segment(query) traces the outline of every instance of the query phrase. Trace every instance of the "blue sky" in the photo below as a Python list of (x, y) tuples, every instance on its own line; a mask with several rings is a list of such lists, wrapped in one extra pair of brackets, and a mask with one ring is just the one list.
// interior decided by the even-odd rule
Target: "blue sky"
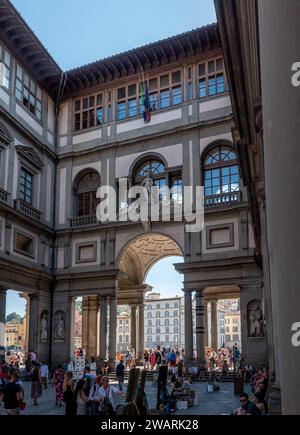
[(63, 70), (72, 68), (146, 44), (216, 21), (214, 6), (213, 0), (153, 0), (149, 2), (143, 2), (139, 0), (49, 0), (11, 0), (14, 5)]
[[(11, 0), (14, 5), (56, 61), (64, 70), (74, 68), (99, 59), (193, 29), (216, 21), (214, 6), (213, 0), (157, 0), (149, 2), (142, 2), (138, 0), (46, 0)], [(145, 282), (151, 285), (164, 296), (170, 296), (181, 295), (182, 279), (172, 265), (179, 258), (168, 258), (158, 263), (150, 271)], [(7, 314), (15, 310), (24, 316), (25, 310), (25, 301), (19, 298), (17, 292), (8, 292), (7, 303)]]

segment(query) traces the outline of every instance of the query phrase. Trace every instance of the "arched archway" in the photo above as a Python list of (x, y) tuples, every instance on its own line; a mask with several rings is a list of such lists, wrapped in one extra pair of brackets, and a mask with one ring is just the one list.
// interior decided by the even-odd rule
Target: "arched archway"
[(153, 289), (148, 286), (145, 279), (150, 269), (160, 260), (169, 257), (183, 257), (183, 250), (179, 243), (169, 236), (161, 233), (147, 233), (134, 238), (127, 243), (120, 252), (118, 260), (119, 267), (118, 286), (118, 305), (131, 305), (131, 347), (141, 352), (144, 348), (144, 308), (145, 294)]

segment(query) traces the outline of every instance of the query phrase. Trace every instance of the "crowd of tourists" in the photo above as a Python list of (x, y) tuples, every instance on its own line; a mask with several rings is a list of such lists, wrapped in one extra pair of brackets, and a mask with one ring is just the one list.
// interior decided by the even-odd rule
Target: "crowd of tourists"
[[(124, 380), (124, 375), (125, 367), (122, 361), (117, 364), (117, 373), (119, 381), (119, 388), (115, 388), (109, 384), (109, 377), (105, 375), (101, 375), (97, 376), (92, 374), (89, 366), (85, 367), (82, 377), (76, 381), (73, 376), (73, 372), (69, 372), (66, 365), (58, 364), (52, 374), (49, 373), (48, 365), (44, 361), (40, 364), (32, 360), (29, 376), (31, 381), (31, 390), (30, 397), (34, 406), (39, 406), (39, 398), (43, 395), (43, 390), (49, 388), (49, 380), (52, 387), (55, 388), (55, 405), (59, 407), (65, 406), (65, 415), (112, 415), (116, 413), (117, 403), (116, 396), (123, 396), (122, 387)], [(19, 415), (22, 410), (26, 408), (24, 385), (22, 381), (18, 363), (7, 363), (3, 360), (0, 365), (0, 403), (3, 402), (5, 414), (10, 415)]]
[[(103, 363), (101, 371), (92, 372), (88, 364), (79, 379), (74, 379), (74, 373), (68, 369), (70, 361), (58, 365), (51, 372), (45, 360), (38, 364), (34, 351), (26, 361), (26, 369), (27, 377), (31, 382), (30, 398), (33, 406), (37, 406), (44, 390), (51, 386), (55, 391), (55, 405), (59, 407), (65, 406), (65, 415), (112, 415), (116, 413), (118, 406), (122, 401), (117, 398), (123, 395), (125, 372), (136, 366), (142, 367), (149, 371), (157, 370), (162, 366), (167, 366), (172, 386), (171, 392), (161, 390), (162, 398), (162, 403), (169, 412), (173, 412), (176, 407), (176, 402), (184, 400), (192, 404), (195, 396), (191, 385), (195, 376), (205, 379), (208, 373), (209, 383), (211, 377), (221, 382), (223, 376), (228, 376), (230, 370), (236, 369), (236, 376), (248, 382), (252, 391), (252, 398), (245, 394), (240, 396), (241, 406), (234, 413), (234, 415), (252, 414), (264, 414), (268, 412), (266, 401), (266, 397), (269, 381), (267, 368), (256, 368), (245, 363), (237, 348), (230, 349), (222, 348), (217, 351), (211, 349), (207, 351), (205, 361), (193, 370), (185, 364), (185, 354), (183, 349), (169, 349), (157, 347), (152, 349), (145, 349), (142, 354), (137, 355), (134, 349), (128, 350), (125, 355), (118, 354), (115, 374), (118, 382), (118, 387), (109, 385), (108, 371), (109, 367), (108, 360)], [(19, 358), (12, 358), (8, 362), (2, 361), (0, 365), (0, 405), (3, 400), (5, 413), (11, 415), (18, 415), (26, 406), (25, 400), (31, 401), (25, 397), (24, 386), (21, 380), (20, 363)], [(84, 356), (84, 351), (81, 349), (77, 356)], [(90, 364), (94, 363), (96, 359), (91, 359)]]

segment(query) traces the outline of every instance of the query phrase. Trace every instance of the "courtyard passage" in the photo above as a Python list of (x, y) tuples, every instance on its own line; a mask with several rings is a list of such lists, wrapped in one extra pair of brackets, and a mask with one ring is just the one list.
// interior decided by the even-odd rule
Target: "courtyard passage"
[[(215, 415), (230, 414), (232, 411), (240, 406), (239, 397), (234, 395), (233, 390), (233, 383), (219, 383), (220, 391), (212, 393), (207, 393), (207, 382), (194, 382), (191, 387), (195, 390), (199, 403), (187, 410), (177, 410), (174, 415)], [(61, 408), (55, 405), (55, 390), (50, 383), (47, 390), (43, 390), (42, 396), (38, 400), (39, 406), (34, 406), (30, 398), (31, 382), (24, 381), (25, 396), (25, 400), (27, 404), (25, 411), (22, 412), (23, 415), (65, 415), (64, 404)], [(145, 390), (147, 397), (149, 408), (156, 408), (156, 402), (157, 386), (151, 382), (147, 381)], [(124, 398), (120, 396), (120, 404), (124, 403)], [(168, 382), (168, 390), (171, 391), (172, 385)], [(127, 382), (124, 385), (124, 393), (126, 392)], [(3, 404), (0, 405), (1, 413), (3, 413)], [(115, 381), (110, 384), (117, 386)]]

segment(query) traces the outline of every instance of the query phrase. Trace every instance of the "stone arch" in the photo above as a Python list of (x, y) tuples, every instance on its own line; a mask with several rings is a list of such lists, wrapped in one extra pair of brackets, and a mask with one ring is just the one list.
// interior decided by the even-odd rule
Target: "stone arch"
[(148, 160), (157, 160), (161, 161), (164, 165), (166, 170), (168, 169), (168, 163), (165, 157), (159, 153), (153, 152), (147, 152), (137, 157), (131, 165), (129, 170), (129, 174), (128, 175), (132, 178), (134, 177), (135, 173), (139, 167), (140, 166), (145, 162)]
[(201, 165), (202, 165), (206, 157), (210, 151), (214, 148), (218, 146), (227, 146), (233, 149), (237, 155), (237, 149), (233, 142), (227, 139), (217, 139), (208, 144), (202, 151), (200, 157), (201, 161)]
[(96, 174), (99, 180), (99, 184), (98, 189), (101, 185), (101, 175), (98, 170), (94, 168), (88, 167), (78, 172), (77, 174), (74, 178), (72, 184), (72, 215), (76, 217), (77, 211), (77, 199), (78, 189), (80, 182), (86, 175), (91, 174)]
[(129, 288), (136, 288), (137, 291), (142, 290), (146, 287), (145, 279), (151, 267), (161, 259), (173, 256), (183, 256), (183, 249), (173, 237), (161, 232), (150, 232), (152, 233), (141, 234), (129, 239), (126, 244), (122, 247), (116, 260), (116, 264), (119, 268), (118, 286), (120, 294)]

